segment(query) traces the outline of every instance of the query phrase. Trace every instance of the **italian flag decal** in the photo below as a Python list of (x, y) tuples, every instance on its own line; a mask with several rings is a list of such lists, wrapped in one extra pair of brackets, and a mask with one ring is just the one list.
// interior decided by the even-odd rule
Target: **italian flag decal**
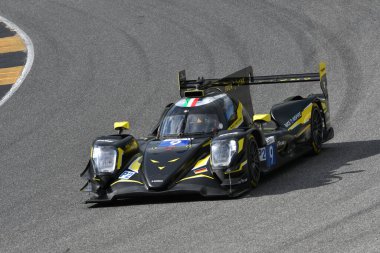
[(186, 107), (194, 107), (198, 101), (200, 99), (198, 98), (186, 98), (185, 102), (183, 106)]

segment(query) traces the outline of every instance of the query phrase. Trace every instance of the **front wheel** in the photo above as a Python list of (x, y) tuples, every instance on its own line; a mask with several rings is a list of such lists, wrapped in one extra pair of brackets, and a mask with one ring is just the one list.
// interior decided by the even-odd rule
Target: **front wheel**
[(249, 176), (250, 184), (253, 188), (257, 187), (258, 184), (261, 176), (261, 173), (259, 165), (260, 161), (259, 160), (259, 156), (258, 147), (256, 142), (253, 137), (250, 141), (250, 143), (248, 151), (248, 164)]

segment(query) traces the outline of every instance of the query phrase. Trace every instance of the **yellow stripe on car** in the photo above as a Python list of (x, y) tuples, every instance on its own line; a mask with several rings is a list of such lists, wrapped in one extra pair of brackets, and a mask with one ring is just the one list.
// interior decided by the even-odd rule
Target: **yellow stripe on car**
[(303, 110), (300, 118), (292, 124), (289, 128), (289, 130), (291, 130), (298, 126), (300, 124), (304, 124), (310, 120), (312, 111), (313, 104), (311, 103)]
[(202, 146), (202, 147), (206, 147), (206, 146), (210, 145), (211, 141), (210, 139), (209, 141), (205, 142)]
[(298, 133), (297, 132), (296, 137), (298, 137), (302, 135), (306, 130), (310, 129), (311, 126), (309, 125), (308, 124), (305, 128)]
[(239, 153), (243, 150), (244, 144), (244, 138), (241, 138), (238, 142), (238, 153)]
[(210, 155), (209, 155), (204, 158), (198, 161), (193, 168), (194, 169), (200, 168), (201, 167), (207, 165), (208, 161), (209, 161)]
[(246, 160), (244, 161), (240, 164), (240, 165), (238, 169), (228, 172), (223, 173), (225, 174), (229, 174), (238, 172), (242, 171), (244, 166), (247, 164), (247, 160)]
[(184, 178), (176, 182), (178, 183), (182, 181), (189, 180), (189, 179), (202, 178), (215, 179), (211, 176), (206, 175), (202, 174), (198, 174), (200, 175), (196, 175)]
[(129, 167), (128, 169), (134, 171), (134, 172), (138, 172), (141, 166), (141, 162), (142, 156), (141, 156), (137, 158), (136, 158)]
[(111, 186), (112, 186), (118, 183), (132, 183), (143, 184), (142, 182), (135, 180), (125, 179), (121, 179), (119, 180), (118, 180), (111, 184)]
[(327, 106), (326, 101), (321, 101), (322, 108), (324, 113), (328, 112), (327, 111)]
[(229, 126), (228, 130), (234, 129), (240, 126), (243, 122), (243, 106), (240, 101), (237, 109), (237, 119)]
[(118, 151), (117, 164), (117, 169), (120, 169), (122, 164), (122, 157), (124, 152), (123, 149), (119, 148), (116, 150)]

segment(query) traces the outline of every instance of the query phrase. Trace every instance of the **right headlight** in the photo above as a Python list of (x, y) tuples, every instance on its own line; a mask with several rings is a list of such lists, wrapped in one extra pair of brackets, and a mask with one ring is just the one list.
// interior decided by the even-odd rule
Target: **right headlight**
[(229, 166), (234, 155), (237, 151), (237, 144), (236, 140), (216, 140), (212, 142), (211, 147), (212, 166), (219, 167), (225, 167)]
[(92, 157), (94, 164), (96, 174), (109, 173), (113, 173), (115, 169), (116, 163), (117, 153), (114, 147), (108, 146), (94, 146), (93, 148)]

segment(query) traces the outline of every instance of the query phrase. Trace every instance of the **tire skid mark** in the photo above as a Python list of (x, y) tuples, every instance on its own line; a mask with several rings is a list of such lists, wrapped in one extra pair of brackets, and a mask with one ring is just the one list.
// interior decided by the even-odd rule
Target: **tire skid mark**
[[(146, 15), (149, 13), (149, 19), (166, 23), (165, 22), (174, 27), (181, 33), (188, 35), (193, 38), (195, 42), (203, 53), (202, 55), (206, 58), (205, 62), (209, 68), (208, 73), (215, 74), (215, 60), (211, 51), (208, 47), (206, 42), (198, 35), (191, 29), (177, 22), (171, 18), (169, 13), (158, 5), (154, 10), (150, 8), (141, 5), (136, 2), (128, 3), (128, 8), (134, 7), (137, 11), (143, 10)], [(138, 101), (143, 105), (149, 104), (152, 98), (148, 96), (144, 96)], [(120, 4), (126, 4), (123, 0)], [(155, 124), (155, 121), (151, 121), (151, 124)], [(155, 10), (160, 9), (158, 13)], [(165, 101), (166, 105), (169, 102)], [(155, 89), (155, 87), (152, 88)]]
[(70, 6), (61, 2), (55, 2), (56, 5), (60, 6), (69, 10), (90, 18), (91, 19), (100, 21), (105, 24), (109, 25), (110, 27), (116, 31), (120, 32), (125, 38), (132, 46), (132, 48), (136, 51), (139, 56), (141, 60), (142, 68), (143, 69), (145, 73), (144, 77), (146, 82), (151, 80), (151, 75), (150, 64), (146, 53), (143, 47), (139, 41), (132, 35), (123, 29), (120, 28), (113, 23), (103, 18), (101, 18), (92, 14), (81, 9)]
[(180, 11), (184, 13), (190, 19), (195, 15), (192, 13), (197, 13), (197, 19), (193, 19), (196, 23), (198, 18), (200, 20), (204, 20), (200, 25), (212, 35), (220, 42), (222, 42), (230, 48), (235, 54), (240, 62), (242, 66), (250, 65), (250, 57), (248, 53), (249, 51), (244, 43), (241, 42), (239, 34), (236, 33), (233, 27), (227, 24), (219, 19), (211, 19), (209, 15), (205, 12), (198, 8), (188, 4), (186, 5), (179, 5), (177, 1), (167, 0), (159, 0), (164, 3), (165, 3), (172, 8), (175, 7), (176, 11)]
[[(138, 68), (138, 72), (142, 79), (139, 83), (145, 83), (149, 84), (149, 81), (153, 80), (151, 72), (151, 63), (142, 44), (131, 34), (115, 20), (108, 16), (103, 17), (103, 15), (96, 13), (92, 13), (87, 10), (75, 9), (79, 7), (75, 7), (67, 6), (61, 3), (57, 7), (55, 2), (51, 2), (51, 7), (48, 9), (57, 9), (63, 11), (69, 11), (75, 14), (75, 16), (82, 18), (78, 22), (88, 23), (93, 22), (98, 22), (106, 25), (108, 31), (109, 28), (114, 34), (121, 34), (123, 44), (128, 44), (128, 47), (136, 53), (140, 61), (134, 63)], [(120, 72), (120, 74), (115, 76), (118, 78), (114, 85), (117, 86), (124, 86), (128, 83), (129, 77), (124, 72)], [(147, 96), (141, 96), (141, 98), (133, 101), (134, 106), (143, 107), (151, 102), (151, 97)], [(89, 70), (88, 72), (93, 72), (97, 69), (90, 69), (91, 65), (96, 67), (94, 60), (91, 53), (87, 56), (91, 59), (87, 62)], [(133, 97), (128, 98), (129, 93), (127, 89), (126, 96), (120, 98), (128, 104)], [(124, 55), (120, 52), (119, 56), (123, 55), (120, 60), (127, 59), (129, 55)], [(133, 121), (135, 116), (127, 113), (129, 120)], [(78, 104), (86, 104), (86, 99), (75, 102)], [(93, 74), (90, 78), (90, 83), (97, 76)], [(109, 3), (108, 7), (112, 9), (113, 7), (112, 3)], [(87, 93), (82, 96), (90, 98)], [(73, 96), (71, 100), (72, 102), (75, 98)], [(122, 6), (118, 6), (117, 8), (122, 8)], [(140, 69), (142, 73), (140, 75)], [(107, 27), (108, 24), (110, 28)]]
[(275, 248), (264, 252), (277, 252), (281, 251), (288, 250), (294, 247), (298, 244), (310, 239), (311, 239), (317, 235), (324, 233), (329, 230), (337, 228), (339, 226), (346, 224), (350, 221), (355, 219), (359, 217), (375, 211), (377, 211), (380, 206), (380, 202), (376, 202), (371, 205), (370, 206), (343, 217), (335, 221), (304, 234), (300, 237), (294, 239), (288, 242), (286, 242)]
[[(42, 37), (47, 43), (47, 45), (51, 47), (52, 51), (56, 52), (62, 56), (60, 57), (56, 56), (56, 54), (52, 55), (53, 59), (52, 65), (51, 67), (58, 70), (54, 76), (54, 79), (45, 81), (49, 81), (48, 85), (59, 82), (59, 80), (64, 80), (67, 78), (67, 74), (65, 68), (67, 66), (64, 61), (68, 61), (74, 57), (74, 56), (69, 49), (65, 47), (61, 41), (50, 35), (49, 31), (42, 27), (38, 25), (44, 21), (40, 17), (30, 16), (28, 19), (30, 24), (35, 27), (38, 27), (38, 36)], [(55, 97), (57, 100), (62, 99), (59, 93), (60, 89), (65, 87), (59, 86), (49, 95)], [(48, 111), (52, 111), (56, 107), (52, 106), (48, 106), (40, 109), (41, 111), (38, 113), (44, 113)], [(58, 107), (56, 110), (57, 111), (61, 110)], [(52, 13), (53, 15), (56, 13)], [(40, 123), (43, 124), (43, 122)]]
[[(176, 6), (176, 11), (183, 11), (184, 15), (192, 16), (194, 12), (202, 19), (204, 20), (203, 25), (206, 24), (205, 29), (216, 38), (226, 44), (237, 56), (243, 66), (252, 65), (251, 60), (247, 46), (239, 38), (238, 34), (235, 33), (233, 28), (220, 20), (212, 20), (207, 13), (203, 12), (197, 8), (187, 5), (183, 9), (187, 11), (184, 11), (180, 8), (184, 5), (178, 5), (175, 1), (167, 0), (161, 0), (162, 2), (166, 2), (170, 4), (170, 6)], [(295, 26), (286, 20), (289, 18), (280, 18), (274, 10), (260, 3), (254, 3), (257, 4), (261, 4), (260, 8), (255, 7), (251, 10), (254, 12), (259, 9), (258, 15), (263, 15), (262, 9), (265, 8), (264, 13), (268, 13), (270, 17), (274, 17), (275, 23), (280, 25), (285, 30), (296, 38), (302, 38), (299, 40), (295, 40), (302, 53), (303, 58), (302, 59), (304, 65), (309, 66), (315, 57), (317, 51), (311, 42), (311, 36), (303, 33), (303, 28), (301, 27), (295, 31), (291, 29)], [(247, 5), (240, 2), (235, 3), (225, 2), (233, 8), (240, 5), (242, 9), (247, 8)], [(312, 88), (308, 85), (300, 87), (298, 84), (296, 89), (303, 92), (312, 90)], [(315, 62), (312, 66), (316, 66)]]
[[(106, 19), (100, 16), (101, 15), (92, 14), (84, 10), (67, 5), (60, 2), (56, 4), (63, 8), (64, 8), (78, 14), (82, 17), (86, 17), (91, 20), (95, 20), (107, 25), (112, 29), (120, 34), (126, 41), (138, 56), (141, 64), (135, 64), (139, 66), (139, 70), (142, 74), (140, 75), (142, 79), (141, 82), (144, 82), (148, 84), (152, 81), (152, 75), (151, 64), (146, 51), (142, 43), (140, 43), (138, 39), (124, 28), (122, 27), (114, 20), (109, 15)], [(147, 96), (143, 96), (139, 99), (133, 101), (134, 105), (137, 106), (143, 107), (151, 102), (151, 97)], [(117, 83), (118, 86), (128, 83), (129, 77), (123, 73), (120, 79)], [(93, 58), (93, 56), (89, 56), (90, 61), (90, 65), (95, 65)], [(108, 4), (111, 9), (113, 1)], [(94, 75), (92, 75), (91, 81), (94, 81)], [(128, 119), (133, 120), (133, 115)]]
[[(357, 89), (357, 85), (363, 82), (362, 72), (359, 61), (353, 49), (349, 45), (333, 32), (325, 26), (323, 24), (314, 22), (307, 16), (301, 13), (270, 3), (266, 0), (266, 4), (274, 9), (281, 10), (275, 13), (283, 15), (289, 20), (295, 20), (301, 24), (304, 23), (304, 30), (309, 32), (316, 41), (320, 41), (321, 45), (326, 45), (322, 42), (327, 42), (327, 45), (331, 45), (333, 49), (325, 48), (328, 53), (332, 51), (338, 55), (344, 68), (344, 79), (346, 83), (341, 105), (337, 108), (337, 112), (332, 117), (333, 119), (339, 117), (340, 124), (336, 126), (336, 130), (338, 130), (350, 119), (361, 100), (361, 90)], [(357, 91), (353, 97), (352, 91)]]
[[(80, 9), (64, 4), (61, 2), (49, 2), (56, 8), (61, 8), (67, 11), (79, 14), (77, 17), (83, 18), (96, 21), (104, 24), (108, 26), (126, 39), (132, 50), (137, 54), (140, 61), (140, 69), (143, 74), (141, 74), (145, 82), (149, 82), (151, 79), (151, 75), (150, 64), (144, 48), (142, 46), (139, 41), (123, 29), (116, 26), (115, 23)], [(93, 56), (90, 51), (88, 55), (88, 72), (91, 73), (89, 80), (85, 81), (93, 82), (95, 79), (96, 70), (94, 61)], [(127, 83), (128, 77), (122, 72), (119, 79), (116, 85), (121, 85)], [(135, 105), (139, 104), (144, 105), (144, 99), (141, 99), (134, 102)], [(78, 99), (77, 104), (85, 104), (87, 103), (85, 99)], [(83, 94), (84, 97), (88, 97), (88, 94)], [(72, 96), (71, 100), (75, 99)], [(145, 98), (146, 101), (150, 98)], [(138, 63), (135, 65), (139, 65)]]
[[(286, 31), (294, 37), (295, 42), (301, 50), (302, 56), (302, 61), (305, 66), (309, 66), (315, 59), (319, 53), (315, 45), (316, 42), (325, 49), (328, 55), (337, 55), (344, 67), (344, 79), (347, 84), (342, 100), (342, 104), (332, 116), (333, 119), (339, 116), (339, 123), (343, 123), (349, 120), (360, 101), (360, 96), (352, 96), (352, 90), (356, 90), (356, 95), (361, 92), (357, 87), (363, 80), (359, 61), (354, 52), (346, 42), (341, 39), (333, 32), (323, 25), (312, 21), (310, 17), (299, 12), (294, 11), (266, 1), (258, 3), (251, 7), (255, 10), (257, 9), (257, 4), (261, 4), (259, 10), (269, 14), (268, 17), (274, 20)], [(299, 91), (311, 90), (308, 86), (304, 86), (297, 89)], [(239, 2), (240, 6), (247, 8), (247, 5)], [(338, 124), (337, 129), (341, 127), (345, 124)], [(325, 47), (326, 44), (331, 45), (332, 48)]]
[[(209, 75), (214, 75), (216, 70), (215, 67), (215, 60), (211, 51), (202, 37), (198, 35), (190, 28), (170, 18), (170, 13), (162, 8), (161, 9), (160, 14), (155, 13), (157, 12), (152, 12), (151, 8), (143, 7), (140, 5), (136, 5), (136, 1), (132, 4), (134, 5), (138, 8), (151, 13), (150, 18), (152, 18), (156, 17), (159, 19), (167, 21), (170, 24), (178, 29), (178, 30), (187, 35), (190, 35), (190, 37), (194, 38), (195, 43), (198, 44), (203, 53), (202, 55), (207, 59), (209, 70), (206, 72), (211, 74)], [(159, 6), (156, 7), (159, 8)]]
[[(317, 64), (316, 62), (317, 54), (317, 49), (312, 41), (312, 35), (303, 27), (303, 23), (298, 21), (298, 19), (295, 23), (293, 18), (288, 16), (281, 12), (277, 11), (277, 7), (273, 6), (265, 1), (260, 3), (262, 8), (269, 18), (270, 17), (278, 25), (285, 31), (292, 36), (294, 41), (299, 49), (302, 56), (302, 62), (303, 66), (315, 68)], [(298, 85), (298, 87), (296, 90), (299, 94), (304, 93), (310, 93), (312, 89), (310, 85)]]
[[(311, 29), (305, 28), (304, 20), (298, 20), (284, 12), (278, 11), (279, 7), (266, 1), (263, 2), (255, 2), (252, 7), (253, 11), (259, 10), (258, 13), (260, 15), (264, 15), (268, 19), (273, 20), (273, 24), (279, 26), (283, 30), (287, 32), (293, 39), (296, 45), (300, 50), (301, 55), (302, 59), (301, 59), (303, 66), (310, 70), (303, 70), (306, 72), (310, 71), (314, 71), (318, 63), (317, 62), (319, 53), (313, 39), (314, 37), (311, 31), (315, 30), (314, 24), (310, 22), (312, 24)], [(311, 93), (313, 89), (310, 85), (300, 84), (302, 85), (295, 84), (296, 89), (295, 90), (298, 94), (307, 93)], [(240, 2), (237, 4), (243, 8), (247, 8), (247, 5)], [(282, 72), (277, 74), (283, 74)], [(249, 3), (252, 5), (254, 3)], [(257, 7), (258, 4), (260, 8)], [(272, 25), (267, 25), (270, 27)], [(296, 72), (298, 70), (293, 70)]]

